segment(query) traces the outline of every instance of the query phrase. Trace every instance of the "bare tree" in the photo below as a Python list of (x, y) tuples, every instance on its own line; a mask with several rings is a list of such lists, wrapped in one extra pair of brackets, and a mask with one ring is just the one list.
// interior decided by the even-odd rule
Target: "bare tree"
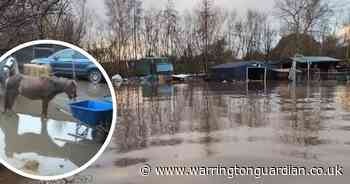
[(192, 58), (196, 55), (199, 54), (196, 49), (195, 39), (196, 35), (196, 31), (195, 20), (194, 16), (192, 12), (186, 11), (183, 16), (183, 18), (181, 26), (181, 30), (178, 30), (182, 33), (177, 35), (179, 36), (178, 43), (180, 50), (179, 54), (187, 58)]
[(273, 48), (277, 33), (273, 27), (270, 21), (268, 16), (267, 15), (264, 19), (263, 23), (262, 21), (263, 26), (262, 37), (263, 51), (265, 55), (265, 60), (267, 61), (271, 59), (271, 53)]
[(245, 26), (246, 38), (246, 58), (250, 59), (249, 58), (256, 53), (259, 53), (261, 48), (261, 30), (262, 26), (261, 22), (265, 19), (265, 15), (261, 14), (257, 11), (253, 10), (248, 10), (246, 18)]
[(162, 22), (161, 21), (162, 16), (162, 12), (163, 11), (152, 8), (154, 9), (148, 10), (145, 13), (144, 19), (145, 25), (145, 29), (144, 33), (145, 39), (146, 55), (149, 56), (157, 56), (161, 55), (161, 51), (162, 49), (160, 45), (160, 40)]
[(128, 46), (127, 43), (129, 38), (128, 38), (130, 31), (129, 27), (131, 22), (129, 18), (130, 9), (128, 9), (128, 5), (129, 1), (117, 0), (106, 0), (105, 2), (108, 9), (108, 15), (110, 19), (109, 21), (112, 33), (111, 47), (117, 51), (117, 57), (118, 61), (126, 59), (126, 56), (125, 51)]
[(1, 49), (6, 50), (14, 46), (27, 41), (38, 39), (56, 39), (66, 41), (75, 44), (80, 44), (81, 41), (85, 34), (86, 10), (86, 0), (70, 1), (72, 0), (24, 0), (22, 1), (8, 0), (0, 2), (0, 8), (2, 13), (0, 15), (0, 37), (2, 40)]
[(237, 57), (239, 52), (238, 48), (239, 48), (238, 42), (237, 39), (238, 35), (235, 29), (237, 19), (237, 15), (236, 11), (232, 10), (234, 11), (229, 12), (226, 29), (226, 38), (228, 45), (228, 46), (231, 51), (233, 55)]
[(241, 18), (235, 25), (234, 30), (236, 36), (237, 54), (247, 59), (258, 59), (254, 57), (258, 54), (259, 56), (264, 52), (268, 51), (269, 53), (272, 48), (272, 43), (273, 35), (271, 25), (268, 25), (267, 14), (260, 12), (256, 10), (248, 10), (245, 17)]
[(296, 44), (298, 50), (300, 48), (299, 43), (299, 34), (308, 34), (312, 33), (316, 25), (320, 23), (323, 18), (333, 13), (332, 9), (327, 1), (321, 0), (275, 0), (275, 7), (277, 11), (277, 16), (282, 20), (282, 24), (288, 29), (289, 34), (293, 33), (297, 35)]
[(208, 71), (209, 59), (209, 50), (210, 46), (214, 44), (217, 41), (221, 41), (224, 36), (224, 31), (223, 27), (227, 17), (223, 10), (216, 6), (212, 0), (202, 0), (199, 5), (195, 12), (197, 16), (197, 36), (198, 40), (197, 44), (199, 48), (201, 48), (202, 59), (203, 65), (203, 71), (206, 72)]
[(344, 22), (343, 34), (342, 32), (344, 39), (344, 44), (346, 48), (345, 55), (346, 60), (349, 61), (350, 61), (350, 13), (349, 13), (346, 18)]
[(210, 27), (214, 20), (213, 17), (212, 7), (213, 5), (211, 0), (202, 0), (201, 3), (199, 13), (199, 18), (200, 24), (199, 33), (201, 37), (203, 46), (203, 70), (206, 72), (208, 69), (208, 53), (210, 36)]
[(48, 14), (46, 17), (42, 17), (38, 25), (40, 32), (40, 37), (43, 39), (48, 38), (60, 40), (68, 42), (79, 45), (82, 40), (86, 34), (86, 25), (89, 14), (90, 13), (88, 9), (86, 0), (79, 0), (75, 1), (67, 0), (61, 0), (56, 6), (56, 13), (52, 14)]
[(140, 39), (140, 34), (142, 23), (142, 11), (143, 13), (142, 5), (142, 1), (138, 0), (131, 0), (132, 12), (133, 13), (132, 16), (133, 24), (132, 28), (133, 38), (133, 45), (134, 55), (133, 57), (135, 60), (138, 59), (138, 54), (140, 46), (140, 42), (141, 38)]
[(108, 11), (107, 15), (109, 18), (109, 23), (112, 34), (111, 48), (112, 46), (117, 53), (118, 60), (122, 60), (137, 59), (140, 46), (141, 38), (142, 15), (143, 11), (142, 6), (142, 1), (138, 0), (132, 0), (128, 1), (122, 0), (104, 0)]
[(163, 33), (163, 38), (164, 38), (163, 42), (165, 50), (164, 56), (165, 55), (169, 56), (173, 54), (176, 42), (177, 35), (178, 17), (178, 13), (175, 9), (173, 0), (168, 0), (166, 7), (163, 13), (164, 24)]
[(21, 1), (11, 0), (0, 1), (0, 12), (1, 10), (0, 19), (0, 37), (2, 41), (0, 45), (1, 49), (8, 49), (13, 46), (26, 41), (36, 39), (41, 37), (38, 31), (38, 26), (43, 17), (53, 14), (57, 13), (57, 6), (60, 2), (60, 0), (25, 0)]

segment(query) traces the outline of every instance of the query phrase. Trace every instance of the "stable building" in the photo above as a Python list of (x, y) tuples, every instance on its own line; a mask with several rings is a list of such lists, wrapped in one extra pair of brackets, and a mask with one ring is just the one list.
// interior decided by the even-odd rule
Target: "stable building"
[(270, 69), (270, 67), (266, 62), (258, 61), (239, 61), (241, 62), (236, 62), (218, 65), (210, 68), (209, 77), (211, 80), (220, 81), (266, 81), (268, 77), (268, 73)]
[(141, 77), (145, 77), (147, 80), (152, 81), (157, 81), (161, 82), (170, 81), (174, 70), (172, 63), (170, 63), (168, 58), (164, 57), (148, 57), (142, 59), (136, 64), (135, 68), (135, 72), (136, 76)]
[(300, 56), (302, 57), (298, 57), (290, 58), (290, 59), (292, 63), (295, 62), (295, 66), (297, 70), (301, 71), (302, 73), (301, 77), (298, 77), (302, 80), (329, 80), (336, 79), (336, 76), (340, 74), (337, 70), (337, 66), (341, 60), (335, 58), (323, 56)]
[(322, 56), (305, 56), (301, 57), (297, 57), (291, 58), (291, 62), (294, 61), (296, 61), (298, 66), (307, 70), (309, 70), (312, 68), (317, 68), (321, 71), (319, 72), (326, 72), (333, 71), (341, 60), (335, 58)]

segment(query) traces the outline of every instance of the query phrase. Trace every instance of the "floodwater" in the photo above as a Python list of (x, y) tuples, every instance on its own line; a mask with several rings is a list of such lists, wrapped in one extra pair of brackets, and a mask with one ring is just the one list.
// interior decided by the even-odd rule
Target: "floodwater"
[[(350, 170), (350, 85), (331, 82), (312, 82), (294, 87), (286, 83), (271, 83), (266, 86), (258, 83), (243, 84), (239, 83), (200, 83), (153, 86), (126, 86), (116, 89), (118, 102), (119, 123), (109, 150), (99, 160), (95, 165), (82, 174), (94, 176), (94, 183), (176, 183), (277, 183), (306, 183), (348, 183), (349, 177), (346, 173)], [(237, 165), (244, 166), (286, 166), (291, 164), (299, 166), (309, 167), (320, 166), (327, 167), (339, 164), (344, 167), (345, 176), (338, 177), (268, 176), (258, 179), (254, 177), (236, 177), (232, 179), (225, 176), (209, 177), (178, 176), (160, 177), (153, 174), (148, 177), (141, 177), (140, 168), (146, 163), (152, 166), (208, 166), (215, 167), (219, 164), (228, 167)]]
[[(63, 174), (78, 168), (83, 165), (94, 156), (97, 152), (100, 146), (94, 142), (92, 141), (91, 128), (86, 137), (87, 140), (73, 137), (69, 134), (76, 134), (77, 124), (72, 122), (65, 122), (53, 120), (43, 120), (40, 118), (19, 114), (2, 115), (0, 119), (0, 156), (10, 165), (27, 173), (44, 176)], [(82, 129), (79, 130), (81, 133)]]
[[(266, 85), (251, 82), (248, 86), (244, 83), (196, 83), (154, 86), (122, 86), (116, 89), (118, 105), (118, 125), (113, 139), (108, 148), (95, 164), (79, 176), (93, 176), (93, 183), (103, 183), (107, 184), (122, 183), (128, 184), (145, 183), (182, 183), (206, 183), (261, 184), (265, 183), (274, 184), (311, 184), (348, 183), (350, 166), (350, 84), (330, 82), (312, 82), (298, 85), (294, 87), (286, 83), (270, 83)], [(202, 176), (177, 176), (159, 177), (152, 173), (147, 178), (140, 175), (140, 168), (146, 163), (152, 166), (202, 166), (215, 167), (219, 165), (230, 167), (235, 165), (244, 166), (271, 166), (280, 167), (291, 165), (310, 167), (325, 167), (339, 165), (344, 167), (345, 176), (322, 176), (318, 177), (308, 176), (264, 176), (260, 178), (240, 176), (229, 178), (225, 176), (208, 177)]]
[[(12, 166), (27, 173), (43, 176), (48, 176), (64, 174), (80, 167), (86, 163), (99, 151), (101, 144), (95, 141), (93, 136), (94, 134), (93, 129), (85, 127), (78, 126), (77, 121), (70, 116), (68, 106), (69, 100), (65, 93), (57, 96), (54, 100), (50, 102), (48, 113), (50, 118), (47, 120), (40, 118), (41, 110), (41, 101), (33, 101), (19, 96), (14, 107), (14, 112), (5, 113), (0, 115), (0, 157)], [(97, 99), (110, 94), (106, 85), (102, 84), (95, 86), (81, 80), (78, 84), (78, 96), (79, 100), (88, 99)], [(84, 132), (86, 131), (84, 138), (75, 136)]]

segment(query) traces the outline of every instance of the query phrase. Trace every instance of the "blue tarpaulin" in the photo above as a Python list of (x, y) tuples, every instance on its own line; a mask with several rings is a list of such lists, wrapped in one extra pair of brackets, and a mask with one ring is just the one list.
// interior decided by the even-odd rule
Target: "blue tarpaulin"
[(172, 72), (173, 70), (173, 65), (168, 63), (161, 63), (157, 64), (156, 68), (157, 72)]

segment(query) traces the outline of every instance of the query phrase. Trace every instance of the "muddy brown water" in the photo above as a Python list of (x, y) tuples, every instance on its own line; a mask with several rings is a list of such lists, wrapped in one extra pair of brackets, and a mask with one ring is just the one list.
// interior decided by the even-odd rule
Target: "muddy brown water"
[[(286, 83), (269, 83), (266, 88), (262, 84), (256, 83), (247, 84), (233, 83), (202, 83), (150, 86), (123, 86), (116, 89), (118, 105), (118, 125), (111, 143), (109, 147), (98, 161), (80, 175), (88, 175), (93, 177), (93, 183), (164, 183), (277, 183), (297, 184), (324, 183), (348, 183), (350, 168), (350, 84), (328, 81), (299, 84), (295, 87)], [(140, 168), (146, 163), (152, 166), (170, 166), (175, 165), (198, 166), (216, 166), (220, 164), (228, 167), (237, 164), (243, 166), (283, 166), (291, 164), (308, 167), (319, 166), (332, 166), (339, 164), (344, 167), (345, 175), (340, 177), (280, 176), (267, 176), (259, 179), (252, 177), (237, 177), (231, 180), (225, 176), (207, 177), (174, 176), (160, 177), (153, 174), (148, 177), (141, 177)]]
[[(18, 98), (14, 107), (14, 112), (2, 113), (0, 116), (0, 157), (12, 166), (27, 173), (43, 176), (47, 176), (64, 174), (78, 168), (87, 162), (97, 153), (102, 145), (93, 140), (93, 129), (89, 128), (87, 132), (86, 140), (72, 136), (72, 134), (76, 134), (77, 128), (77, 120), (67, 113), (69, 109), (67, 104), (70, 102), (65, 94), (61, 94), (52, 101), (49, 106), (49, 120), (40, 119), (41, 107), (41, 101), (34, 101), (21, 97)], [(78, 84), (78, 93), (79, 99), (99, 99), (110, 94), (106, 85), (102, 84), (95, 86), (81, 80)], [(80, 133), (87, 128), (83, 127), (79, 129)]]

